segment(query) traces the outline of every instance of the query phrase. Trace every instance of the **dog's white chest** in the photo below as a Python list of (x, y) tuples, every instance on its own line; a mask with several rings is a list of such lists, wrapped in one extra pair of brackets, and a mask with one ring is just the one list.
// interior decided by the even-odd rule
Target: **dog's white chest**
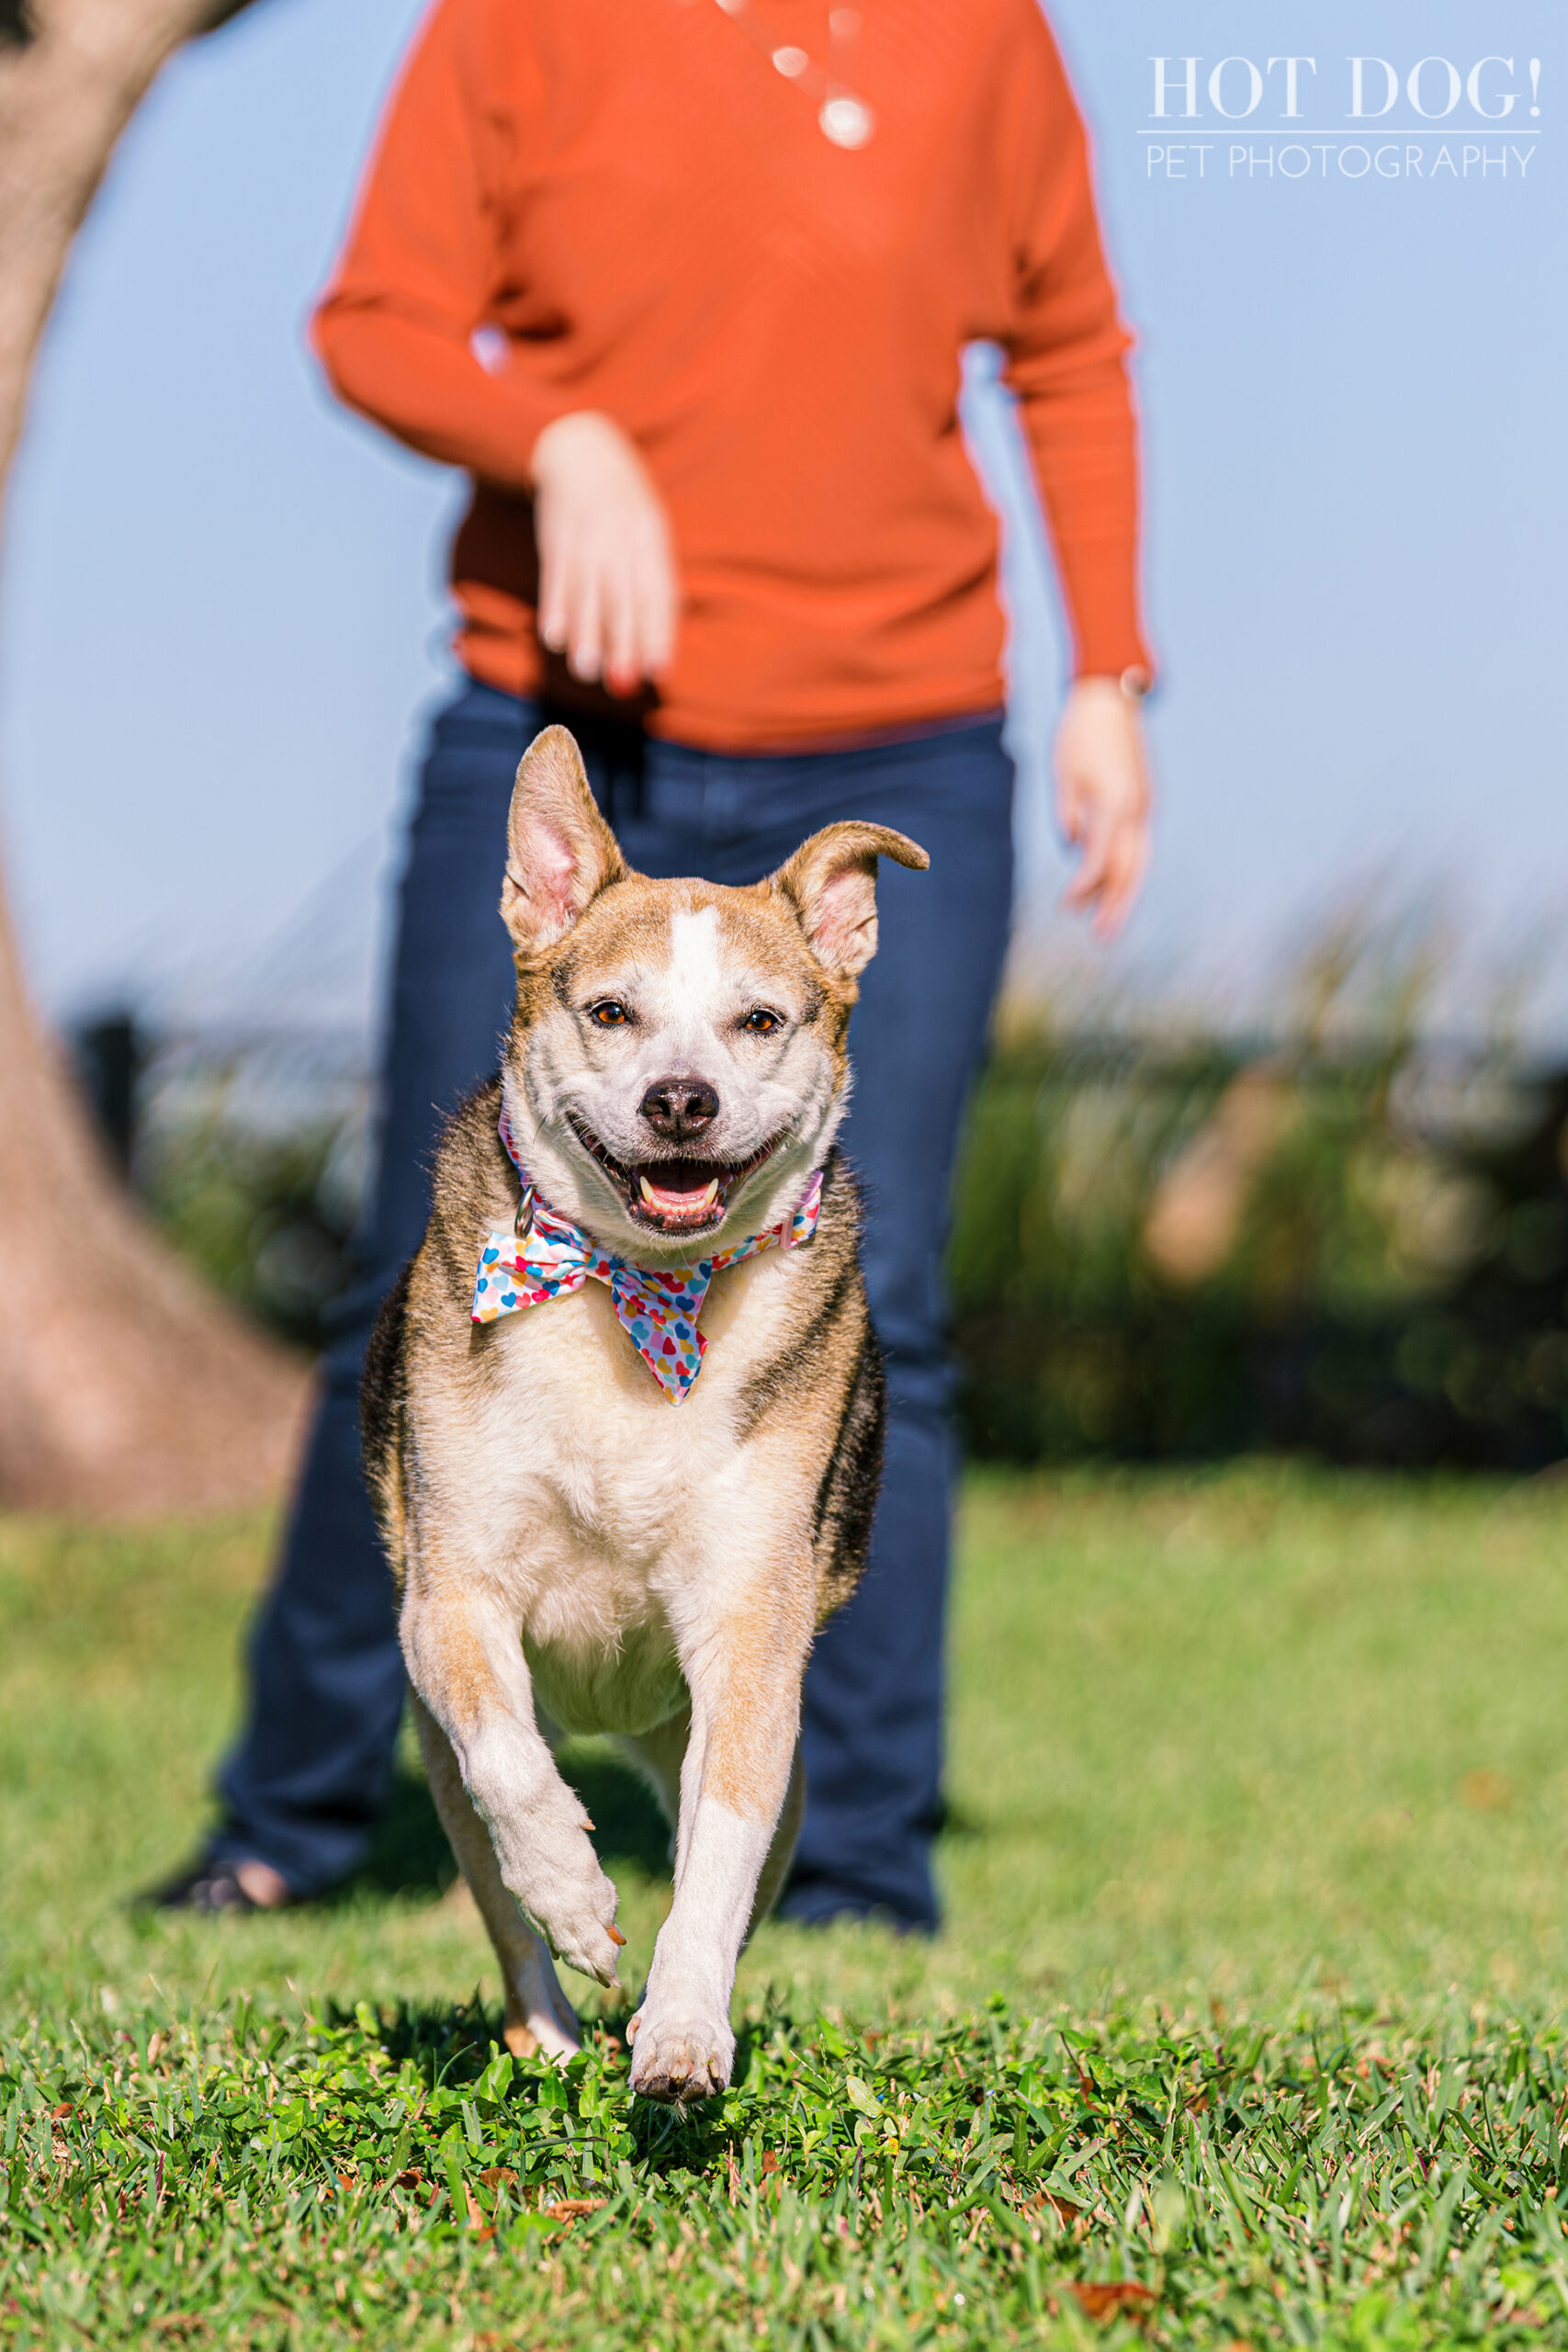
[(528, 1659), (540, 1705), (565, 1731), (643, 1731), (680, 1711), (687, 1693), (678, 1657), (681, 1623), (723, 1603), (728, 1549), (723, 1539), (727, 1510), (742, 1507), (748, 1474), (734, 1404), (747, 1359), (745, 1284), (724, 1300), (702, 1373), (682, 1404), (671, 1404), (618, 1322), (607, 1289), (594, 1283), (511, 1318), (491, 1340), (497, 1367), (484, 1429), (474, 1430), (473, 1472), (491, 1486)]

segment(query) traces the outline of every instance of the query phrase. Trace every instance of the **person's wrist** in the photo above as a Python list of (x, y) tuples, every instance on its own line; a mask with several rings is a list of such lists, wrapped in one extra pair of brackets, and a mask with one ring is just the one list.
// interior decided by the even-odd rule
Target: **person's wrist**
[(609, 419), (593, 410), (570, 411), (548, 421), (536, 435), (527, 466), (531, 487), (537, 490), (564, 456), (569, 458), (572, 450), (598, 437), (604, 430), (615, 431)]
[(1136, 708), (1146, 697), (1153, 685), (1152, 674), (1145, 663), (1135, 662), (1118, 673), (1098, 672), (1080, 673), (1073, 682), (1074, 691), (1086, 690), (1095, 699), (1115, 700)]

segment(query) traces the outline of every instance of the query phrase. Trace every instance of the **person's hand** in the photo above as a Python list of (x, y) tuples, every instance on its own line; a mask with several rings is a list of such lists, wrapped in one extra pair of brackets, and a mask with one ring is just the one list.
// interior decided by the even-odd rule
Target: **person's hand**
[(530, 464), (540, 571), (538, 628), (544, 645), (565, 657), (573, 674), (582, 681), (603, 681), (616, 695), (629, 695), (667, 670), (673, 652), (678, 590), (668, 518), (641, 458), (627, 435), (606, 415), (583, 410), (556, 419), (539, 434)]
[(1056, 736), (1055, 751), (1058, 820), (1066, 841), (1081, 851), (1081, 862), (1065, 898), (1069, 908), (1093, 910), (1095, 933), (1104, 940), (1114, 935), (1127, 917), (1143, 879), (1149, 854), (1150, 784), (1138, 708), (1113, 677), (1080, 677), (1070, 689)]

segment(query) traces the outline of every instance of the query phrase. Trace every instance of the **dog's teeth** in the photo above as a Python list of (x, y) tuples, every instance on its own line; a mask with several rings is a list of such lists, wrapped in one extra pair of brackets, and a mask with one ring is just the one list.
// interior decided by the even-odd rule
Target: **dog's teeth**
[[(686, 1206), (704, 1214), (716, 1204), (720, 1189), (720, 1179), (715, 1177), (700, 1192), (682, 1196)], [(658, 1211), (661, 1205), (660, 1198), (646, 1174), (639, 1171), (638, 1183), (643, 1203)]]

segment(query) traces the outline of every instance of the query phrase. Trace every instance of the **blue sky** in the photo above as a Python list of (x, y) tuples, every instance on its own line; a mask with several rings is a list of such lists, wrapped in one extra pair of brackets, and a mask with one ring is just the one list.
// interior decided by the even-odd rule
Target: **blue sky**
[[(1241, 0), (1065, 0), (1053, 12), (1095, 130), (1105, 223), (1134, 323), (1147, 443), (1149, 612), (1167, 681), (1150, 718), (1161, 797), (1157, 860), (1146, 899), (1107, 978), (1243, 1011), (1264, 1002), (1282, 960), (1325, 909), (1375, 875), (1389, 895), (1446, 890), (1481, 960), (1560, 931), (1568, 892), (1568, 812), (1557, 692), (1568, 606), (1563, 434), (1565, 210), (1554, 97), (1563, 62), (1544, 0), (1426, 0), (1419, 14), (1386, 0), (1270, 6), (1266, 42)], [(441, 563), (454, 484), (332, 409), (303, 351), (302, 320), (331, 260), (381, 94), (418, 10), (402, 0), (267, 0), (174, 62), (131, 129), (81, 242), (46, 349), (10, 503), (0, 604), (0, 799), (10, 885), (36, 989), (59, 1015), (124, 995), (178, 1015), (367, 1021), (412, 729), (448, 673)], [(1071, 936), (1052, 908), (1066, 872), (1050, 827), (1043, 752), (1063, 675), (1055, 602), (1005, 411), (981, 383), (971, 410), (976, 439), (1008, 513), (1025, 925), (1054, 945)], [(1349, 121), (1351, 55), (1388, 58), (1399, 74), (1398, 103), (1380, 123)], [(1568, 1043), (1568, 989), (1561, 969), (1542, 998), (1549, 1033)], [(1154, 55), (1170, 57), (1167, 118), (1154, 117)], [(1289, 53), (1298, 55), (1296, 121), (1282, 121)], [(1381, 103), (1385, 76), (1367, 67), (1363, 103)], [(1198, 116), (1179, 115), (1190, 55)]]

